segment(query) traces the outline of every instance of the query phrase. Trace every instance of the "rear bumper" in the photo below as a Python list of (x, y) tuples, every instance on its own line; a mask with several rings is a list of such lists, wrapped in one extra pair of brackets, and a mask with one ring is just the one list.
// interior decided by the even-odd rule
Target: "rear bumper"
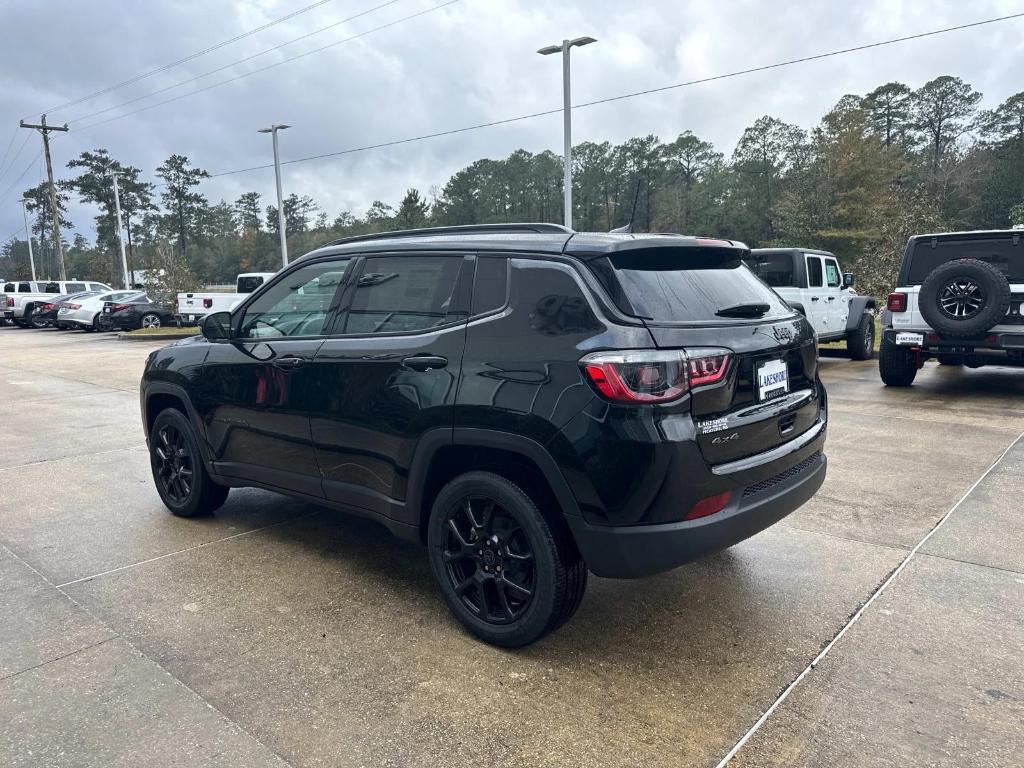
[[(959, 339), (945, 338), (930, 330), (916, 330), (887, 328), (883, 330), (883, 340), (891, 344), (913, 350), (919, 350), (925, 358), (940, 355), (971, 357), (984, 362), (1013, 365), (1024, 363), (1024, 325), (1018, 330), (990, 331), (984, 338), (972, 339)], [(923, 336), (923, 343), (896, 345), (897, 333), (915, 333)]]
[(677, 523), (616, 527), (591, 525), (580, 517), (566, 516), (580, 551), (594, 575), (613, 578), (638, 578), (669, 570), (708, 553), (727, 548), (769, 527), (800, 507), (814, 495), (825, 479), (827, 460), (822, 450), (826, 433), (822, 430), (819, 436), (799, 454), (805, 456), (787, 470), (761, 483), (750, 486), (734, 496), (725, 510), (705, 518)]

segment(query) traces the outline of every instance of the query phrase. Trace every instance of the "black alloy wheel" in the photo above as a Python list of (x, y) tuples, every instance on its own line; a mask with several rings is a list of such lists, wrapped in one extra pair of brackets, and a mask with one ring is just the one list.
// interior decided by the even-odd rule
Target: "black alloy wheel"
[(181, 411), (169, 408), (160, 412), (155, 418), (149, 434), (149, 443), (152, 475), (162, 501), (173, 514), (180, 517), (192, 517), (212, 512), (221, 507), (228, 497), (229, 489), (213, 482), (205, 466), (191, 422)]
[(986, 302), (985, 292), (978, 282), (969, 277), (958, 277), (951, 280), (940, 288), (938, 301), (941, 311), (948, 317), (958, 320), (966, 320), (976, 316)]
[(512, 516), (493, 499), (478, 495), (465, 496), (448, 511), (446, 517), (447, 532), (442, 554), (448, 579), (455, 593), (476, 616), (487, 623), (499, 625), (513, 622), (522, 616), (529, 606), (536, 587), (536, 566), (529, 542), (521, 527)]
[(186, 438), (176, 426), (169, 424), (163, 426), (157, 433), (153, 451), (159, 462), (157, 473), (157, 480), (161, 484), (164, 494), (176, 504), (185, 505), (188, 501), (193, 488), (194, 477), (193, 460)]
[(527, 646), (565, 623), (579, 607), (586, 587), (587, 569), (565, 524), (558, 519), (562, 512), (547, 501), (545, 515), (537, 502), (545, 496), (535, 487), (521, 487), (504, 476), (489, 471), (469, 471), (449, 481), (435, 497), (428, 522), (427, 539), (431, 568), (446, 604), (467, 631), (481, 640), (505, 648)]

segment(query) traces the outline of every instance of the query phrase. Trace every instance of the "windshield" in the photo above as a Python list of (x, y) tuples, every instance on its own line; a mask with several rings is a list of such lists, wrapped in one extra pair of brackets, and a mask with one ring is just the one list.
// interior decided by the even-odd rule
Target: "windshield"
[(651, 248), (614, 254), (594, 265), (621, 310), (657, 322), (680, 323), (727, 323), (788, 316), (794, 312), (767, 285), (754, 275), (733, 250), (686, 247), (682, 248)]
[(1024, 243), (1014, 244), (1012, 235), (983, 239), (937, 240), (933, 248), (931, 239), (920, 240), (914, 245), (908, 276), (908, 285), (920, 285), (935, 268), (949, 261), (960, 259), (975, 259), (988, 262), (1004, 273), (1011, 282), (1019, 283), (1024, 282)]

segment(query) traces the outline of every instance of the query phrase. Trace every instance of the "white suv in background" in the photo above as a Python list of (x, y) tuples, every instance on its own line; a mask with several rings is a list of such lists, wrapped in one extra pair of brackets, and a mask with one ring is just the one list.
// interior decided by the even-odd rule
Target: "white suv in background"
[(850, 358), (857, 360), (870, 359), (874, 353), (875, 328), (874, 321), (875, 299), (859, 295), (853, 290), (854, 274), (842, 272), (837, 258), (829, 252), (799, 248), (752, 249), (749, 267), (791, 306), (803, 313), (813, 327), (820, 343), (846, 340)]
[(881, 379), (889, 386), (909, 386), (926, 361), (935, 357), (941, 364), (974, 367), (989, 365), (1024, 366), (1024, 229), (940, 233), (914, 236), (908, 241), (894, 292), (889, 295), (879, 362)]

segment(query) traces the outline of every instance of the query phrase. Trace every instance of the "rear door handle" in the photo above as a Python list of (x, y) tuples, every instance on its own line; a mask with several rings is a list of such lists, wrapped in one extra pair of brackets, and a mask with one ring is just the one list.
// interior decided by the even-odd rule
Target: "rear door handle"
[(275, 359), (272, 364), (277, 368), (286, 371), (292, 371), (304, 365), (306, 361), (304, 358), (289, 356), (291, 357), (283, 357)]
[(812, 296), (811, 301), (816, 302), (820, 301), (819, 297), (813, 297)]
[(835, 300), (835, 297), (828, 297), (827, 301), (831, 302)]
[(443, 368), (447, 366), (448, 362), (447, 358), (440, 356), (419, 355), (405, 358), (402, 361), (403, 367), (418, 371), (426, 371)]

